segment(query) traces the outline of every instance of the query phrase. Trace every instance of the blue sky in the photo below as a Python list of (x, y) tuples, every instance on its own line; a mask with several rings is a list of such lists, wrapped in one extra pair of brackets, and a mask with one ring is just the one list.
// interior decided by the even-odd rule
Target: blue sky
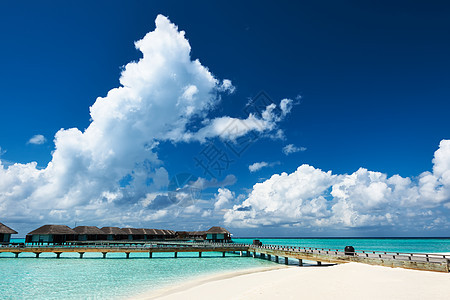
[[(0, 58), (3, 71), (0, 75), (1, 97), (0, 140), (3, 184), (0, 188), (1, 220), (24, 233), (43, 223), (132, 226), (197, 230), (218, 224), (226, 226), (238, 235), (331, 236), (448, 235), (450, 193), (448, 147), (444, 140), (449, 139), (450, 79), (449, 5), (441, 1), (383, 1), (375, 3), (366, 1), (274, 2), (182, 3), (167, 1), (108, 1), (69, 3), (20, 1), (0, 3)], [(162, 13), (183, 32), (191, 47), (190, 58), (199, 60), (218, 82), (213, 87), (205, 76), (200, 83), (196, 72), (169, 62), (158, 69), (153, 62), (141, 67), (163, 73), (168, 70), (198, 88), (194, 101), (195, 113), (187, 118), (163, 119), (177, 113), (175, 106), (159, 106), (155, 114), (106, 119), (100, 136), (88, 138), (67, 130), (76, 127), (81, 133), (93, 123), (90, 108), (99, 97), (110, 99), (107, 92), (122, 85), (119, 80), (125, 65), (143, 57), (133, 44), (155, 29), (155, 18)], [(224, 117), (241, 124), (252, 110), (252, 99), (257, 101), (261, 91), (276, 106), (271, 120), (239, 137), (250, 141), (249, 148), (237, 156), (228, 146), (236, 145), (235, 139), (221, 135), (217, 121)], [(182, 173), (191, 174), (204, 183), (190, 206), (167, 202), (167, 191), (171, 178)], [(217, 182), (195, 162), (212, 143), (233, 161), (219, 174), (214, 174)], [(157, 87), (149, 87), (156, 80), (151, 77), (138, 79), (148, 82), (149, 90), (139, 95), (151, 104), (156, 91), (173, 91), (174, 87), (164, 81)], [(163, 131), (177, 122), (185, 122), (181, 129), (193, 137), (167, 137), (175, 131)], [(126, 107), (112, 108), (105, 104), (97, 115), (126, 112)], [(149, 135), (136, 137), (132, 129), (144, 123)], [(55, 152), (55, 133), (64, 128), (60, 150)], [(280, 103), (285, 98), (293, 108), (282, 114)], [(248, 167), (255, 163), (266, 166), (253, 172)], [(107, 163), (102, 159), (112, 151), (116, 157)], [(288, 145), (297, 151), (286, 155), (282, 149)], [(231, 80), (233, 88), (224, 89), (223, 79)], [(269, 180), (270, 176), (283, 173), (289, 176)], [(143, 43), (151, 48), (157, 41), (150, 39)], [(131, 85), (138, 76), (131, 74), (127, 82)], [(198, 134), (202, 127), (207, 134), (206, 140)], [(398, 184), (397, 174), (409, 183)], [(131, 122), (130, 128), (123, 124), (124, 118)], [(298, 167), (309, 164), (314, 170)]]

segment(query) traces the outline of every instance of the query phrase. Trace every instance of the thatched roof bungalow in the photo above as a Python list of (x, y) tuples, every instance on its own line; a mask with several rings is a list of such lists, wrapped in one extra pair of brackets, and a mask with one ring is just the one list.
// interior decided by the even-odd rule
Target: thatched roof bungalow
[(205, 232), (206, 236), (205, 238), (207, 241), (216, 242), (226, 242), (230, 240), (231, 240), (231, 235), (229, 231), (222, 227), (216, 226), (214, 226)]
[(96, 226), (78, 226), (72, 229), (77, 233), (77, 240), (80, 241), (91, 241), (106, 240), (106, 234)]
[(158, 240), (171, 239), (176, 237), (175, 231), (171, 230), (157, 229), (151, 229), (146, 228), (142, 229), (143, 230), (145, 235), (145, 240)]
[(144, 229), (132, 228), (121, 228), (121, 230), (127, 234), (127, 239), (130, 240), (144, 240), (145, 238), (146, 233)]
[(8, 243), (10, 242), (11, 234), (17, 234), (17, 232), (9, 227), (7, 226), (2, 223), (0, 223), (0, 243)]
[(145, 240), (155, 240), (160, 239), (161, 234), (162, 233), (155, 229), (142, 228), (144, 229), (142, 229), (144, 232), (145, 236)]
[(206, 232), (204, 231), (189, 231), (188, 233), (188, 237), (191, 239), (197, 240), (200, 239), (205, 239), (206, 237)]
[(77, 233), (66, 225), (44, 225), (33, 231), (27, 234), (26, 239), (26, 243), (40, 243), (38, 244), (48, 243), (61, 244), (70, 241), (74, 241)]
[(106, 240), (126, 240), (128, 236), (127, 233), (126, 233), (119, 228), (117, 227), (102, 227), (100, 230), (104, 232), (106, 235)]

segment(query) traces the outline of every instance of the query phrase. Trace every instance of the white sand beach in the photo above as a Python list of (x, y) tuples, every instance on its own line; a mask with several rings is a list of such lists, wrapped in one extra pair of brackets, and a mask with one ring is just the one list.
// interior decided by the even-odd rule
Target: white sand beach
[(392, 268), (354, 263), (350, 263), (332, 266), (315, 266), (299, 267), (291, 266), (287, 267), (279, 265), (277, 269), (265, 268), (213, 276), (200, 279), (145, 295), (139, 299), (212, 299), (216, 300), (227, 299), (298, 299), (302, 298), (311, 299), (424, 299), (450, 299), (450, 274), (424, 271), (409, 270), (397, 268)]

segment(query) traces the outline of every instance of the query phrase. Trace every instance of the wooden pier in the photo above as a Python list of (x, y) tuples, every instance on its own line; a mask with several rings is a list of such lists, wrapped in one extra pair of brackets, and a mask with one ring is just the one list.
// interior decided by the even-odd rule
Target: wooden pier
[(320, 266), (323, 262), (335, 264), (353, 262), (390, 267), (396, 267), (408, 269), (442, 272), (450, 272), (450, 255), (427, 254), (417, 253), (384, 252), (376, 251), (357, 251), (350, 253), (346, 253), (342, 250), (336, 249), (310, 248), (273, 245), (267, 245), (261, 246), (249, 245), (248, 251), (252, 252), (254, 257), (266, 258), (269, 259), (273, 256), (278, 263), (280, 257), (284, 257), (286, 265), (289, 258), (298, 260), (298, 265), (303, 266), (303, 260), (314, 261)]
[(191, 252), (197, 252), (200, 258), (203, 252), (221, 252), (224, 257), (226, 252), (247, 251), (248, 247), (241, 244), (223, 243), (156, 243), (146, 243), (142, 242), (132, 243), (115, 243), (94, 243), (82, 245), (56, 245), (24, 246), (6, 246), (0, 247), (0, 253), (10, 252), (14, 254), (16, 258), (22, 253), (34, 253), (37, 259), (43, 253), (54, 253), (56, 258), (60, 258), (62, 253), (79, 253), (81, 259), (85, 253), (101, 253), (103, 258), (106, 258), (108, 253), (124, 253), (128, 259), (131, 253), (149, 253), (149, 258), (153, 258), (153, 253), (173, 253), (175, 259), (178, 257), (178, 253)]
[(89, 243), (62, 245), (42, 245), (38, 246), (22, 245), (4, 245), (0, 247), (0, 253), (13, 253), (17, 258), (22, 253), (34, 253), (37, 259), (41, 253), (54, 253), (56, 258), (60, 258), (62, 253), (78, 253), (81, 259), (85, 253), (100, 253), (104, 259), (108, 253), (124, 253), (126, 258), (129, 258), (131, 253), (148, 253), (150, 259), (154, 253), (173, 253), (174, 258), (178, 258), (178, 253), (195, 252), (201, 257), (203, 252), (220, 252), (224, 258), (227, 252), (238, 252), (242, 255), (263, 258), (280, 263), (280, 258), (284, 258), (284, 263), (288, 264), (290, 259), (298, 259), (298, 265), (302, 266), (304, 260), (316, 262), (318, 266), (324, 263), (330, 263), (334, 264), (354, 262), (391, 267), (442, 272), (448, 273), (450, 269), (450, 255), (369, 251), (357, 251), (349, 253), (338, 249), (309, 248), (274, 245), (267, 245), (259, 246), (246, 244), (224, 243), (167, 242), (132, 242), (120, 243), (97, 242)]

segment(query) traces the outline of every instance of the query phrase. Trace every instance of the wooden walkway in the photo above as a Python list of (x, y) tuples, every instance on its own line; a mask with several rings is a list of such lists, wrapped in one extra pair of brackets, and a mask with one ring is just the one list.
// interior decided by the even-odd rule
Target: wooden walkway
[(334, 264), (354, 262), (391, 267), (442, 272), (449, 272), (450, 266), (450, 255), (388, 252), (370, 251), (357, 251), (348, 256), (343, 250), (333, 249), (311, 248), (271, 245), (256, 246), (247, 244), (225, 243), (202, 243), (180, 242), (117, 242), (113, 243), (103, 242), (92, 242), (75, 245), (46, 245), (42, 246), (18, 245), (4, 245), (0, 247), (0, 253), (14, 253), (16, 258), (22, 253), (34, 253), (37, 258), (42, 253), (54, 253), (56, 258), (60, 258), (62, 253), (78, 253), (81, 259), (85, 253), (101, 253), (104, 259), (108, 253), (124, 253), (126, 258), (130, 258), (130, 253), (148, 253), (150, 258), (156, 253), (172, 253), (175, 258), (182, 252), (197, 252), (200, 258), (203, 252), (221, 252), (224, 258), (227, 252), (238, 252), (242, 255), (264, 258), (277, 262), (284, 257), (284, 263), (288, 265), (289, 259), (297, 259), (299, 265), (303, 266), (303, 260), (313, 261), (320, 265), (325, 262)]
[(353, 262), (363, 263), (373, 265), (392, 267), (398, 267), (408, 269), (423, 270), (440, 272), (444, 272), (448, 273), (450, 268), (450, 255), (427, 254), (417, 253), (384, 252), (376, 251), (357, 251), (347, 256), (343, 250), (335, 249), (311, 248), (270, 245), (259, 246), (249, 245), (248, 250), (252, 252), (254, 257), (259, 257), (271, 260), (273, 255), (275, 261), (278, 262), (280, 257), (284, 257), (286, 265), (288, 262), (288, 258), (298, 259), (299, 265), (303, 266), (303, 260), (316, 261), (319, 266), (322, 262), (335, 264)]
[(92, 243), (84, 245), (50, 245), (28, 246), (4, 246), (0, 247), (0, 253), (8, 252), (15, 254), (16, 259), (22, 253), (34, 253), (37, 259), (41, 253), (56, 253), (56, 258), (60, 258), (62, 253), (79, 253), (81, 259), (85, 253), (102, 253), (104, 259), (108, 253), (125, 253), (127, 259), (130, 257), (130, 253), (148, 253), (151, 259), (154, 253), (174, 253), (174, 257), (177, 258), (179, 252), (198, 252), (199, 257), (201, 257), (203, 252), (221, 252), (224, 257), (226, 252), (243, 251), (247, 251), (249, 247), (238, 244), (206, 243), (145, 243), (140, 242), (136, 243), (113, 243), (109, 244)]

